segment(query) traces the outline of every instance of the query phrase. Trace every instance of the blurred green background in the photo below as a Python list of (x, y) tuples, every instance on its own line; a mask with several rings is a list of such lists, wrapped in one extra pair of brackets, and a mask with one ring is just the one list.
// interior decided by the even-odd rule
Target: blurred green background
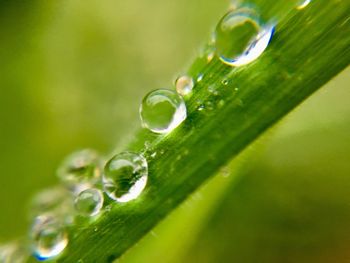
[[(28, 204), (31, 196), (41, 189), (57, 184), (55, 170), (64, 156), (77, 149), (89, 147), (105, 153), (126, 142), (134, 130), (140, 126), (138, 118), (138, 105), (144, 94), (152, 89), (171, 86), (172, 81), (181, 73), (196, 55), (218, 20), (227, 11), (229, 0), (120, 1), (104, 0), (90, 0), (82, 1), (64, 0), (60, 1), (0, 1), (0, 166), (1, 170), (0, 179), (0, 243), (26, 234), (28, 227)], [(210, 262), (309, 262), (350, 262), (350, 172), (350, 92), (348, 88), (350, 81), (350, 68), (348, 68), (271, 130), (244, 154), (176, 211), (124, 257), (122, 262)]]

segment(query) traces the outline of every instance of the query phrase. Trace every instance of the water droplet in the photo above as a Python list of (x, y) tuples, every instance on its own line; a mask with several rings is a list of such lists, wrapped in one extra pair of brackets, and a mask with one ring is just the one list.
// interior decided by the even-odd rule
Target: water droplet
[(94, 216), (98, 214), (103, 206), (103, 202), (104, 200), (102, 192), (98, 189), (92, 188), (91, 189), (87, 189), (79, 193), (75, 199), (74, 203), (76, 211), (80, 214), (86, 216)]
[(148, 165), (146, 159), (142, 156), (138, 154), (130, 152), (123, 152), (113, 157), (106, 165), (104, 171), (103, 179), (104, 189), (107, 195), (112, 199), (118, 202), (127, 202), (131, 200), (136, 199), (141, 193), (145, 187), (147, 182), (148, 174)]
[(170, 90), (162, 89), (158, 89), (150, 93), (144, 98), (140, 107), (140, 115), (143, 127), (144, 127), (156, 133), (168, 133), (174, 129), (182, 123), (186, 119), (187, 115), (186, 106), (184, 101), (182, 97), (175, 92)]
[(222, 83), (224, 86), (228, 85), (229, 81), (228, 79), (224, 79), (223, 81), (222, 79)]
[(201, 82), (204, 76), (203, 74), (199, 74), (197, 77), (197, 82)]
[(176, 90), (181, 96), (185, 96), (191, 93), (194, 86), (194, 83), (192, 78), (188, 76), (184, 75), (176, 79), (175, 84)]
[(245, 8), (229, 11), (220, 21), (216, 27), (215, 36), (215, 40), (216, 50), (221, 61), (226, 64), (232, 66), (240, 66), (245, 65), (257, 59), (264, 51), (268, 45), (273, 34), (274, 28), (273, 26), (262, 26), (254, 12), (255, 11)]
[(215, 53), (214, 55), (214, 52), (210, 52), (212, 53), (207, 54), (207, 61), (208, 63), (211, 62), (214, 57)]
[(300, 10), (304, 8), (310, 4), (312, 0), (302, 0), (301, 2), (297, 7), (298, 10)]
[(64, 184), (74, 191), (81, 191), (83, 185), (93, 185), (97, 183), (100, 179), (100, 175), (99, 160), (98, 156), (96, 152), (92, 150), (88, 149), (76, 152), (68, 156), (63, 162), (57, 172), (59, 177)]
[(26, 251), (24, 247), (20, 245), (15, 242), (7, 244), (1, 245), (0, 246), (0, 262), (3, 263), (20, 263), (27, 262), (29, 256)]
[(40, 260), (50, 259), (59, 255), (64, 250), (68, 243), (68, 238), (63, 225), (55, 218), (49, 215), (41, 215), (43, 216), (38, 216), (35, 220), (31, 230), (31, 235), (33, 244), (33, 251), (35, 256)]
[(199, 111), (203, 111), (205, 108), (206, 107), (202, 104), (198, 106), (197, 110)]

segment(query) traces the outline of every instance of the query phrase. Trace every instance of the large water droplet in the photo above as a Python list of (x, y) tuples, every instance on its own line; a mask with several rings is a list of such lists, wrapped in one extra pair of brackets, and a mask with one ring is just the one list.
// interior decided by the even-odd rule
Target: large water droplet
[(64, 160), (57, 173), (62, 182), (72, 190), (77, 191), (82, 191), (81, 187), (86, 188), (88, 184), (88, 186), (96, 184), (100, 178), (100, 174), (99, 161), (98, 154), (92, 150), (88, 149), (76, 152), (70, 155)]
[(59, 255), (64, 250), (68, 243), (68, 239), (63, 224), (55, 218), (49, 215), (41, 215), (36, 218), (33, 225), (31, 230), (31, 234), (33, 250), (34, 255), (40, 260), (50, 259)]
[(103, 177), (103, 181), (104, 189), (106, 193), (110, 198), (119, 202), (127, 202), (131, 200), (136, 199), (141, 193), (145, 187), (147, 182), (148, 174), (148, 167), (146, 159), (142, 156), (138, 154), (130, 152), (123, 152), (113, 157), (106, 165), (104, 171)]
[(179, 125), (186, 119), (187, 115), (186, 107), (185, 103), (183, 99), (180, 95), (173, 91), (164, 89), (159, 89), (149, 93), (143, 100), (140, 109), (140, 115), (143, 127), (144, 127), (156, 133), (168, 133), (174, 129)]
[(257, 59), (264, 51), (268, 45), (273, 34), (274, 28), (273, 26), (267, 26), (261, 25), (261, 23), (253, 10), (245, 8), (229, 11), (220, 21), (217, 26), (215, 32), (215, 41), (216, 51), (221, 61), (226, 64), (232, 66), (241, 66), (249, 63)]
[(86, 189), (79, 193), (75, 199), (74, 203), (76, 211), (80, 214), (86, 216), (94, 216), (98, 214), (103, 206), (103, 201), (104, 201), (102, 192), (98, 189), (92, 188), (90, 189)]
[(180, 95), (185, 96), (191, 93), (194, 86), (194, 82), (192, 78), (188, 76), (185, 75), (178, 77), (175, 83), (176, 90)]

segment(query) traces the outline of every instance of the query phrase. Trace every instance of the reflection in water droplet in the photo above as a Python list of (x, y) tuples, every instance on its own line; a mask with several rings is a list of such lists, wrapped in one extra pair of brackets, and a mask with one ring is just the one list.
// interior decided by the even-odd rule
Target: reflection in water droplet
[(192, 78), (188, 76), (185, 75), (178, 77), (175, 83), (176, 90), (181, 96), (185, 96), (191, 93), (194, 86), (194, 83)]
[(156, 133), (169, 133), (178, 126), (186, 119), (187, 115), (186, 106), (184, 101), (182, 97), (175, 92), (170, 90), (162, 89), (152, 91), (152, 92), (145, 96), (140, 107), (140, 115), (142, 123), (142, 126)]
[(103, 206), (103, 201), (104, 201), (102, 192), (98, 189), (92, 188), (91, 189), (87, 189), (79, 193), (74, 202), (75, 208), (78, 213), (85, 216), (94, 216), (98, 214)]
[(221, 61), (226, 64), (232, 66), (240, 66), (248, 64), (255, 60), (264, 52), (270, 41), (274, 31), (274, 26), (262, 26), (257, 16), (254, 11), (246, 8), (240, 9), (228, 12), (220, 21), (216, 27), (215, 38), (216, 51)]
[(112, 199), (118, 202), (127, 202), (131, 200), (136, 199), (141, 193), (145, 187), (147, 182), (148, 174), (148, 167), (146, 159), (142, 156), (138, 154), (130, 152), (123, 152), (113, 157), (106, 165), (104, 171), (103, 177), (103, 181), (104, 189), (107, 195)]
[(312, 0), (305, 0), (301, 1), (301, 2), (297, 7), (297, 9), (301, 10), (302, 9), (309, 5), (310, 4)]
[(76, 152), (68, 156), (63, 162), (57, 171), (58, 175), (62, 182), (72, 190), (77, 191), (82, 191), (81, 186), (86, 185), (94, 185), (99, 181), (100, 177), (99, 160), (98, 155), (95, 151), (88, 149)]
[(43, 216), (38, 216), (35, 220), (31, 230), (31, 234), (33, 250), (34, 255), (40, 260), (50, 259), (59, 255), (64, 250), (68, 243), (67, 235), (63, 226), (57, 219), (49, 215), (41, 215)]

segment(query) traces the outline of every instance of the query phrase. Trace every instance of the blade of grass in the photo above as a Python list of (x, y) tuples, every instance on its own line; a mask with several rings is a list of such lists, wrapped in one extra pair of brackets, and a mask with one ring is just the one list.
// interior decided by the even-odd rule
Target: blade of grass
[[(305, 10), (292, 10), (278, 22), (274, 38), (265, 52), (258, 60), (251, 64), (240, 68), (231, 68), (222, 64), (216, 58), (202, 69), (195, 65), (193, 72), (200, 71), (204, 79), (195, 86), (193, 96), (187, 101), (188, 109), (188, 117), (184, 124), (170, 134), (164, 137), (156, 137), (143, 130), (135, 136), (135, 141), (130, 144), (127, 150), (142, 150), (145, 140), (149, 141), (150, 147), (146, 149), (145, 156), (149, 162), (149, 180), (146, 190), (137, 200), (126, 204), (116, 204), (102, 214), (99, 219), (88, 224), (75, 226), (70, 229), (70, 241), (65, 254), (57, 261), (65, 262), (111, 262), (120, 256), (206, 180), (215, 174), (219, 168), (240, 152), (263, 132), (349, 64), (350, 58), (350, 28), (349, 23), (350, 5), (348, 1), (325, 0), (312, 2)], [(209, 86), (217, 90), (219, 95), (215, 96), (208, 91)], [(199, 111), (197, 107), (203, 105), (205, 110)], [(157, 153), (154, 159), (150, 156)]]

